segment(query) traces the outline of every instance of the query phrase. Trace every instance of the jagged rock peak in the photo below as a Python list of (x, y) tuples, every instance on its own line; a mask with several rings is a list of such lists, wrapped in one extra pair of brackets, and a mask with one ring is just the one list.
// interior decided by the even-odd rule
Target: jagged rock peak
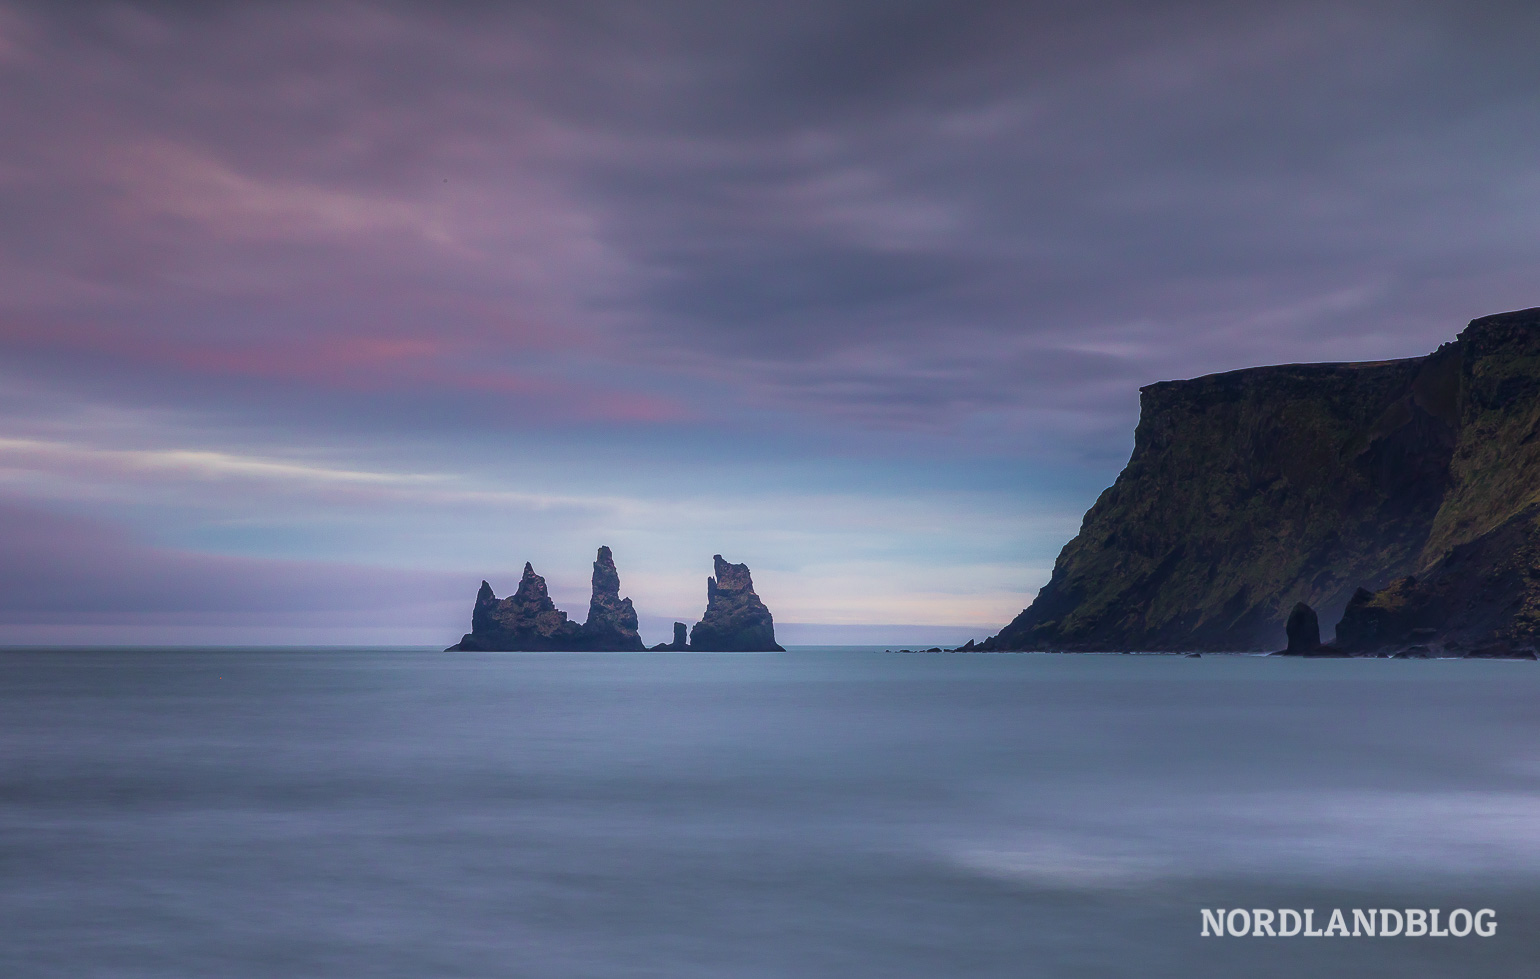
[(708, 606), (702, 619), (691, 630), (690, 647), (695, 650), (718, 651), (784, 651), (775, 641), (772, 615), (754, 590), (749, 568), (744, 564), (730, 564), (720, 555), (714, 555), (714, 576), (707, 578)]
[(449, 649), (457, 651), (557, 651), (579, 648), (580, 626), (568, 620), (566, 613), (556, 608), (550, 597), (544, 578), (534, 572), (531, 564), (526, 563), (518, 589), (512, 597), (498, 600), (488, 582), (483, 580), (472, 615), (472, 631)]
[(593, 566), (592, 585), (594, 596), (602, 594), (618, 596), (619, 586), (619, 576), (613, 558), (612, 550), (607, 546), (598, 547), (596, 559)]
[(749, 568), (744, 564), (732, 564), (726, 561), (719, 555), (713, 555), (715, 578), (708, 578), (708, 588), (725, 593), (753, 593), (753, 586)]
[(585, 649), (611, 651), (628, 651), (645, 649), (638, 632), (638, 619), (631, 600), (619, 596), (620, 579), (609, 546), (600, 546), (593, 564), (592, 591), (588, 617), (582, 628), (582, 645)]

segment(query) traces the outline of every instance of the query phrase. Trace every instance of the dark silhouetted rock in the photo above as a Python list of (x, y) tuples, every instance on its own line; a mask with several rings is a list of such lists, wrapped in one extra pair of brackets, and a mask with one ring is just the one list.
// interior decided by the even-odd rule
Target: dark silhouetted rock
[(714, 555), (715, 576), (707, 580), (708, 603), (704, 616), (690, 631), (690, 649), (705, 651), (785, 651), (775, 642), (773, 620), (770, 612), (754, 591), (749, 569), (745, 564), (729, 564), (719, 555)]
[(1540, 439), (1534, 438), (1540, 401), (1540, 308), (1474, 319), (1455, 341), (1424, 358), (1359, 364), (1315, 364), (1257, 368), (1145, 387), (1130, 463), (1086, 515), (1079, 534), (1060, 553), (1049, 582), (1023, 613), (980, 649), (1082, 650), (1255, 650), (1280, 648), (1294, 607), (1305, 602), (1337, 626), (1335, 638), (1314, 655), (1386, 655), (1424, 645), (1433, 654), (1515, 655), (1540, 643)]
[(596, 651), (639, 651), (645, 648), (638, 631), (638, 620), (631, 599), (619, 597), (619, 578), (610, 548), (602, 545), (598, 550), (592, 573), (592, 595), (587, 619), (581, 628), (579, 639), (579, 648)]
[(483, 581), (472, 615), (472, 630), (450, 651), (628, 651), (644, 649), (637, 628), (637, 616), (630, 599), (619, 597), (619, 579), (610, 548), (601, 546), (593, 566), (592, 594), (587, 621), (581, 626), (568, 620), (566, 613), (556, 609), (548, 593), (546, 582), (526, 563), (518, 591), (510, 598), (497, 600), (488, 582)]
[(1299, 601), (1293, 608), (1286, 623), (1287, 647), (1286, 652), (1293, 654), (1307, 654), (1317, 651), (1321, 645), (1319, 624), (1317, 614), (1309, 605)]
[(545, 580), (534, 572), (527, 562), (518, 590), (511, 598), (497, 600), (488, 582), (483, 581), (473, 611), (471, 632), (449, 651), (563, 651), (579, 648), (580, 626), (568, 620), (566, 613), (556, 609), (548, 594)]
[(650, 647), (651, 651), (685, 651), (689, 649), (687, 626), (681, 622), (675, 622), (673, 627), (674, 631), (674, 640), (670, 643), (660, 643)]

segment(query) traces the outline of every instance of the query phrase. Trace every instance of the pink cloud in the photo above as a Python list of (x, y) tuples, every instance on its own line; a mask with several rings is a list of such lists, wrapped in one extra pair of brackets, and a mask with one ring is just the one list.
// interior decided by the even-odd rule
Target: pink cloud
[(414, 391), (433, 397), (455, 396), (470, 392), (535, 404), (537, 417), (579, 421), (647, 424), (685, 421), (694, 414), (679, 401), (645, 392), (601, 388), (557, 373), (471, 365), (495, 362), (508, 352), (477, 338), (447, 334), (442, 336), (386, 335), (272, 335), (259, 341), (203, 342), (80, 323), (25, 328), (14, 323), (0, 325), (0, 341), (15, 349), (96, 357), (120, 363), (200, 377), (235, 378), (277, 383), (298, 383), (318, 390), (370, 394)]

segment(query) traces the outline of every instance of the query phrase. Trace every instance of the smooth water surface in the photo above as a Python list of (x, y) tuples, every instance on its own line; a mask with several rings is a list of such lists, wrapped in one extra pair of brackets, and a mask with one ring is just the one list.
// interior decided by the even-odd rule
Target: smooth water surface
[[(1216, 656), (905, 655), (835, 647), (776, 654), (458, 654), (397, 650), (0, 651), (0, 976), (30, 977), (602, 977), (1519, 976), (1540, 959), (1540, 666), (1519, 662), (1320, 661)], [(1200, 908), (1495, 908), (1500, 926), (1495, 938), (1199, 938)]]

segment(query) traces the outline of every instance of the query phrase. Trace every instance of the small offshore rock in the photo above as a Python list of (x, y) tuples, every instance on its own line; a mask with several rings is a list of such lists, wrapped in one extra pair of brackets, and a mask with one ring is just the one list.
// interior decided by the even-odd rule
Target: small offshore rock
[(1297, 602), (1286, 621), (1287, 648), (1286, 653), (1304, 655), (1317, 651), (1321, 646), (1319, 623), (1317, 614), (1310, 606), (1303, 602)]

